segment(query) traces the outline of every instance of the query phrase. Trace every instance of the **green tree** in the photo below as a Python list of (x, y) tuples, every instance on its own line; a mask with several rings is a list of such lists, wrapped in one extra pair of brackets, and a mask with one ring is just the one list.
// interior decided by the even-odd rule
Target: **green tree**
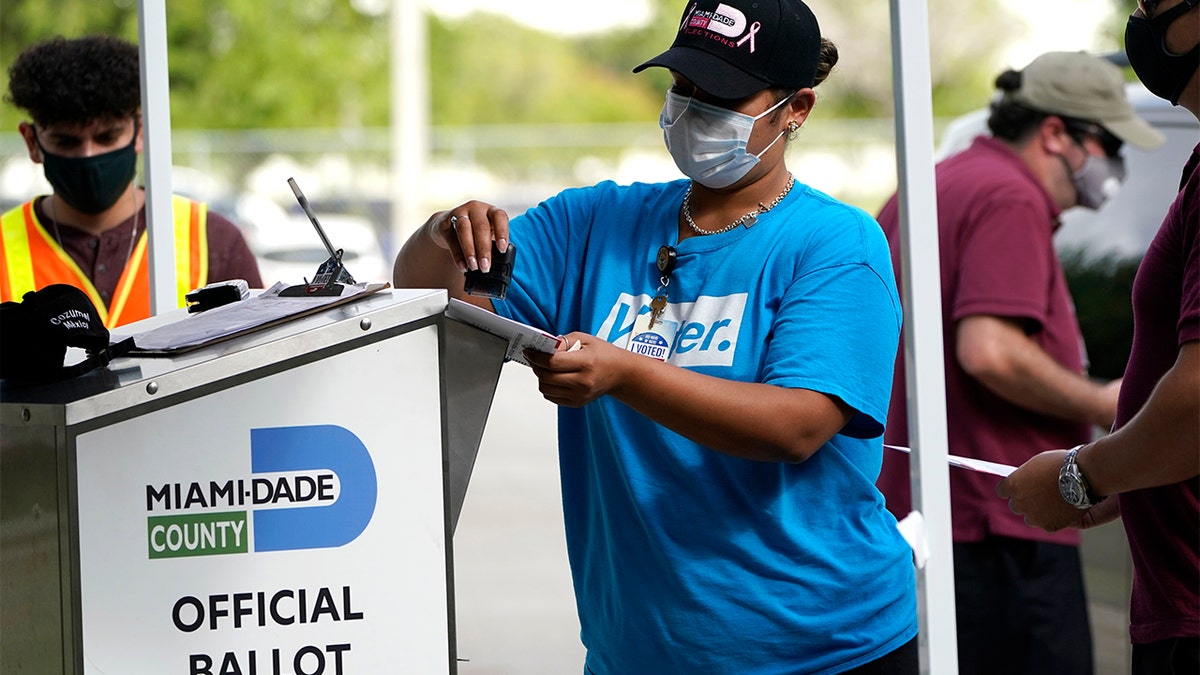
[[(223, 0), (203, 3), (169, 3), (166, 13), (172, 123), (175, 128), (297, 128), (386, 126), (390, 117), (390, 29), (388, 17), (360, 12), (348, 0)], [(467, 124), (646, 120), (661, 104), (661, 93), (651, 96), (631, 78), (592, 61), (575, 41), (530, 30), (502, 17), (475, 15), (455, 22), (428, 18), (433, 118), (440, 124)], [(96, 0), (5, 0), (5, 15), (0, 27), (0, 57), (7, 65), (29, 44), (57, 35), (72, 37), (92, 33), (109, 33), (137, 41), (137, 5), (131, 0), (104, 3)], [(0, 107), (0, 126), (12, 130), (20, 114), (7, 105)]]
[[(994, 77), (1008, 64), (1001, 63), (1001, 50), (1021, 36), (1021, 24), (999, 0), (929, 0), (931, 69), (935, 114), (952, 117), (980, 106), (992, 93)], [(807, 0), (820, 22), (823, 35), (839, 47), (839, 64), (826, 84), (820, 88), (822, 107), (828, 106), (828, 115), (839, 117), (891, 117), (893, 104), (890, 13), (888, 1), (848, 2), (833, 0)], [(650, 0), (653, 18), (645, 28), (610, 34), (579, 42), (579, 47), (589, 58), (616, 71), (625, 71), (656, 52), (670, 43), (678, 27), (676, 23), (685, 4), (682, 0)], [(671, 80), (664, 70), (643, 74), (642, 81), (659, 99)]]
[(596, 46), (602, 39), (577, 40), (540, 33), (520, 26), (502, 16), (476, 14), (456, 21), (431, 20), (429, 31), (432, 110), (439, 124), (457, 125), (478, 124), (614, 122), (654, 120), (662, 103), (662, 92), (652, 93), (627, 72), (636, 63), (616, 64), (588, 58), (588, 45)]
[[(389, 120), (390, 27), (387, 15), (361, 10), (353, 0), (216, 0), (212, 2), (174, 2), (166, 4), (173, 127), (178, 128), (280, 128), (384, 126)], [(433, 119), (439, 124), (640, 121), (655, 118), (670, 76), (659, 68), (634, 78), (629, 69), (671, 43), (683, 5), (682, 0), (650, 0), (654, 18), (643, 28), (577, 38), (547, 35), (496, 16), (474, 15), (454, 20), (428, 18)], [(1017, 25), (996, 0), (930, 0), (931, 40), (935, 111), (952, 115), (980, 105), (990, 93), (1000, 48), (1016, 37)], [(831, 116), (879, 117), (892, 114), (889, 3), (811, 0), (826, 35), (839, 45), (842, 60), (822, 95)], [(137, 40), (136, 0), (5, 0), (0, 30), (0, 60), (7, 64), (30, 43), (56, 35), (76, 36), (97, 31)], [(19, 115), (8, 105), (0, 106), (0, 127), (12, 129)]]
[(1115, 379), (1123, 375), (1132, 343), (1133, 329), (1133, 317), (1130, 299), (1135, 275), (1141, 260), (1140, 256), (1089, 258), (1083, 249), (1064, 251), (1061, 258), (1090, 360), (1089, 374), (1100, 379)]
[(1132, 0), (1109, 0), (1110, 10), (1115, 19), (1106, 24), (1105, 34), (1111, 41), (1122, 49), (1124, 46), (1124, 34), (1128, 16), (1137, 8), (1137, 4)]
[[(1002, 66), (999, 55), (1002, 49), (1019, 37), (1019, 24), (1003, 4), (994, 0), (976, 0), (961, 2), (950, 0), (929, 0), (931, 77), (935, 113), (944, 116), (956, 115), (981, 106), (992, 92), (992, 82)], [(838, 45), (840, 54), (839, 64), (826, 89), (826, 94), (833, 105), (843, 105), (842, 115), (861, 117), (886, 117), (891, 115), (893, 106), (890, 16), (887, 2), (879, 0), (875, 2), (828, 2), (814, 8), (821, 20), (823, 33)]]
[[(298, 127), (379, 124), (387, 119), (387, 20), (361, 14), (344, 0), (224, 0), (220, 2), (176, 2), (167, 4), (167, 32), (172, 122), (176, 128)], [(31, 43), (58, 35), (73, 37), (91, 33), (109, 33), (137, 42), (137, 7), (132, 0), (102, 2), (95, 0), (6, 0), (4, 21), (0, 25), (0, 56), (7, 65)], [(14, 111), (6, 105), (2, 122), (11, 130)]]

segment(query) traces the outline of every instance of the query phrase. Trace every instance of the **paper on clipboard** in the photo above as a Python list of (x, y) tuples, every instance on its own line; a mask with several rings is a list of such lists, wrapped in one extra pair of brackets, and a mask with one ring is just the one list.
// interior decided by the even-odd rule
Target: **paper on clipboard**
[(380, 283), (345, 285), (340, 296), (287, 297), (279, 295), (287, 285), (279, 282), (269, 289), (245, 300), (224, 305), (133, 336), (135, 344), (133, 355), (166, 356), (185, 352), (275, 325), (365, 297), (388, 287), (388, 283)]
[[(1016, 470), (1016, 467), (989, 461), (953, 455), (947, 455), (948, 463), (952, 466), (1002, 477), (1006, 477)], [(885, 444), (883, 447), (911, 454), (910, 448)]]
[(506, 359), (528, 366), (529, 364), (523, 355), (523, 350), (530, 349), (546, 353), (557, 352), (563, 339), (522, 323), (514, 321), (458, 299), (451, 298), (445, 312), (447, 318), (471, 325), (508, 340), (509, 344), (506, 354)]

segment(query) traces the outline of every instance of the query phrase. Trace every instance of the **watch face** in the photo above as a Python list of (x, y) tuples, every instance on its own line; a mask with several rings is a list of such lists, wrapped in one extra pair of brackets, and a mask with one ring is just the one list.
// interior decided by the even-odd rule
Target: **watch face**
[(1062, 475), (1059, 479), (1060, 492), (1064, 499), (1071, 505), (1077, 507), (1085, 503), (1085, 495), (1081, 485), (1073, 476), (1067, 475)]

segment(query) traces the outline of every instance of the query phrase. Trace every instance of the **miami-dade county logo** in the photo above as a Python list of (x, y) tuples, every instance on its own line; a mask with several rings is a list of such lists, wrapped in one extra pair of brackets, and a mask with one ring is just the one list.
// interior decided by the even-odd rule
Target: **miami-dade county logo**
[(333, 547), (350, 543), (363, 532), (373, 516), (377, 495), (377, 482), (374, 464), (363, 442), (346, 428), (332, 425), (251, 429), (251, 476), (201, 482), (146, 485), (148, 550), (150, 559)]
[(705, 38), (715, 40), (729, 47), (741, 47), (749, 41), (749, 51), (753, 54), (756, 50), (755, 36), (762, 28), (760, 21), (749, 25), (745, 14), (737, 8), (721, 3), (712, 11), (698, 9), (694, 2), (680, 27), (680, 32)]

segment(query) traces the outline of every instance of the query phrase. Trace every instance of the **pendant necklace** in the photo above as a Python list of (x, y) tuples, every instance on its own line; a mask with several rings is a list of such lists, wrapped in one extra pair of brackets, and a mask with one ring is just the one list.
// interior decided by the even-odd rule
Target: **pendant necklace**
[(757, 223), (758, 216), (770, 211), (776, 206), (787, 196), (794, 185), (794, 176), (789, 173), (789, 179), (782, 192), (768, 206), (760, 202), (757, 208), (747, 213), (721, 229), (711, 231), (700, 228), (694, 221), (690, 212), (690, 199), (692, 192), (692, 185), (689, 186), (682, 203), (682, 213), (687, 224), (694, 233), (703, 236), (721, 234), (732, 230), (739, 226), (750, 227)]
[[(140, 214), (140, 209), (137, 208), (136, 201), (136, 193), (131, 193), (135, 209), (133, 217), (133, 222), (128, 251), (122, 269), (127, 265), (136, 244)], [(66, 252), (59, 228), (56, 210), (55, 196), (50, 195), (50, 218), (56, 241), (61, 249)]]

